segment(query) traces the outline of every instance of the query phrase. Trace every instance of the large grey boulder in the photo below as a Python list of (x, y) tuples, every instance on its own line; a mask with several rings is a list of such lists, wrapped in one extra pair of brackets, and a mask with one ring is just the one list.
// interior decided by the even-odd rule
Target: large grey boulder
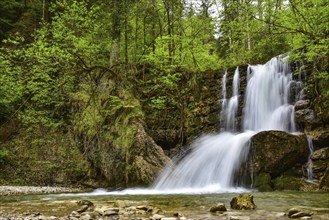
[(254, 135), (251, 139), (251, 160), (250, 165), (253, 172), (257, 174), (264, 173), (268, 173), (272, 178), (280, 175), (292, 167), (297, 164), (301, 164), (306, 163), (309, 155), (309, 149), (307, 139), (305, 135), (294, 135), (286, 132), (280, 131), (264, 131)]

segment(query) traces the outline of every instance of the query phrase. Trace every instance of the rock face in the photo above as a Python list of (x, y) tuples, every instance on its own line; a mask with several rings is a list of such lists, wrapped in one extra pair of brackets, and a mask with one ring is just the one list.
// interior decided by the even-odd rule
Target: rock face
[(299, 190), (300, 180), (302, 176), (302, 164), (307, 161), (309, 154), (308, 142), (305, 135), (300, 136), (291, 134), (281, 131), (264, 131), (257, 134), (251, 138), (251, 150), (249, 160), (250, 171), (254, 177), (254, 186), (261, 191), (270, 191), (274, 189), (282, 190), (284, 189)]
[(310, 158), (312, 159), (312, 167), (313, 175), (314, 179), (318, 180), (319, 184), (318, 189), (321, 190), (325, 191), (329, 191), (329, 147), (325, 148), (322, 148), (318, 150), (317, 150), (312, 154)]
[(309, 154), (308, 142), (305, 136), (300, 136), (294, 135), (281, 131), (264, 131), (257, 134), (251, 138), (251, 151), (253, 156), (251, 164), (254, 173), (269, 173), (272, 178), (276, 177), (293, 166), (298, 163), (302, 164), (306, 162)]
[(253, 200), (253, 196), (249, 194), (241, 194), (237, 197), (232, 198), (231, 202), (230, 203), (232, 209), (243, 210), (252, 210), (256, 208), (256, 206)]
[(144, 128), (141, 123), (136, 123), (136, 130), (135, 141), (132, 147), (134, 156), (131, 165), (131, 170), (129, 173), (129, 182), (135, 185), (135, 184), (144, 185), (152, 182), (162, 168), (171, 161), (164, 153), (161, 147), (155, 144), (152, 138), (145, 132)]

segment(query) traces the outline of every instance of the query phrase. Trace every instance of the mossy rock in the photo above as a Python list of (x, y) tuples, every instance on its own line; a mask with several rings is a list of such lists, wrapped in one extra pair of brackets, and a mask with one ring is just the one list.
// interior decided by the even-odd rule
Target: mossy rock
[(250, 165), (253, 169), (253, 173), (268, 173), (273, 178), (279, 176), (286, 171), (297, 164), (302, 164), (307, 162), (309, 154), (309, 149), (307, 140), (305, 135), (294, 135), (286, 132), (280, 131), (264, 131), (254, 135), (251, 139), (251, 149), (252, 157)]
[(230, 203), (232, 209), (241, 210), (251, 210), (256, 209), (256, 206), (253, 200), (253, 196), (249, 194), (240, 194), (239, 196), (232, 198), (231, 202)]
[(303, 180), (300, 178), (293, 177), (287, 176), (281, 176), (273, 180), (274, 189), (277, 190), (294, 190), (299, 191), (300, 189), (303, 185)]
[(256, 178), (255, 183), (255, 187), (260, 191), (273, 191), (272, 185), (271, 178), (270, 174), (266, 173), (263, 173), (259, 174)]

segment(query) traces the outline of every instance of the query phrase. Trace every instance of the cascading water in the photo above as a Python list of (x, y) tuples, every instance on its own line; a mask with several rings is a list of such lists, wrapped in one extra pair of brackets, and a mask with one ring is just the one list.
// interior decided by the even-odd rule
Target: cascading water
[[(232, 191), (236, 189), (234, 183), (235, 173), (246, 160), (249, 152), (249, 139), (256, 133), (263, 130), (281, 130), (291, 132), (295, 131), (294, 112), (294, 108), (289, 102), (289, 97), (290, 87), (293, 81), (289, 65), (285, 61), (284, 57), (280, 56), (274, 58), (264, 65), (248, 66), (248, 80), (244, 105), (243, 132), (237, 134), (225, 131), (218, 134), (204, 136), (194, 142), (192, 146), (192, 152), (186, 156), (175, 166), (167, 167), (157, 179), (152, 187), (157, 190), (182, 192), (187, 189), (191, 192), (214, 192)], [(237, 105), (237, 101), (235, 106), (228, 104), (224, 121), (231, 125), (225, 127), (230, 130), (235, 117)], [(239, 78), (239, 70), (237, 69), (234, 75), (233, 86), (233, 95), (230, 101), (238, 98)], [(226, 74), (224, 74), (222, 91), (223, 91), (222, 97), (226, 100)]]
[(314, 183), (313, 174), (313, 162), (311, 158), (311, 155), (314, 153), (314, 149), (312, 139), (308, 136), (307, 135), (308, 147), (309, 145), (310, 154), (308, 158), (307, 166), (306, 167), (307, 177), (307, 181), (311, 183)]
[[(221, 103), (220, 120), (220, 124), (224, 124), (225, 116), (227, 105), (227, 97), (226, 99), (227, 93), (226, 89), (227, 79), (227, 71), (225, 71), (225, 72), (222, 79), (222, 85), (221, 83), (222, 89), (222, 96)], [(224, 130), (222, 129), (226, 129), (222, 127), (221, 130), (222, 131)]]
[(228, 105), (226, 111), (225, 110), (226, 115), (225, 119), (226, 119), (225, 127), (227, 131), (235, 131), (236, 129), (236, 116), (238, 108), (238, 102), (239, 84), (239, 70), (240, 69), (236, 68), (233, 79), (233, 89), (232, 94), (233, 94), (228, 103)]

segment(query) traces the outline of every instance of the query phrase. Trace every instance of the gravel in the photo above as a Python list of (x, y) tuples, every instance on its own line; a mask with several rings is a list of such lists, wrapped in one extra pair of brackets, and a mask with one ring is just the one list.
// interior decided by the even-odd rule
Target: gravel
[(43, 194), (56, 193), (75, 192), (80, 192), (83, 190), (79, 188), (62, 187), (58, 187), (42, 186), (41, 187), (37, 186), (0, 186), (0, 196), (13, 195), (17, 195), (36, 194)]

